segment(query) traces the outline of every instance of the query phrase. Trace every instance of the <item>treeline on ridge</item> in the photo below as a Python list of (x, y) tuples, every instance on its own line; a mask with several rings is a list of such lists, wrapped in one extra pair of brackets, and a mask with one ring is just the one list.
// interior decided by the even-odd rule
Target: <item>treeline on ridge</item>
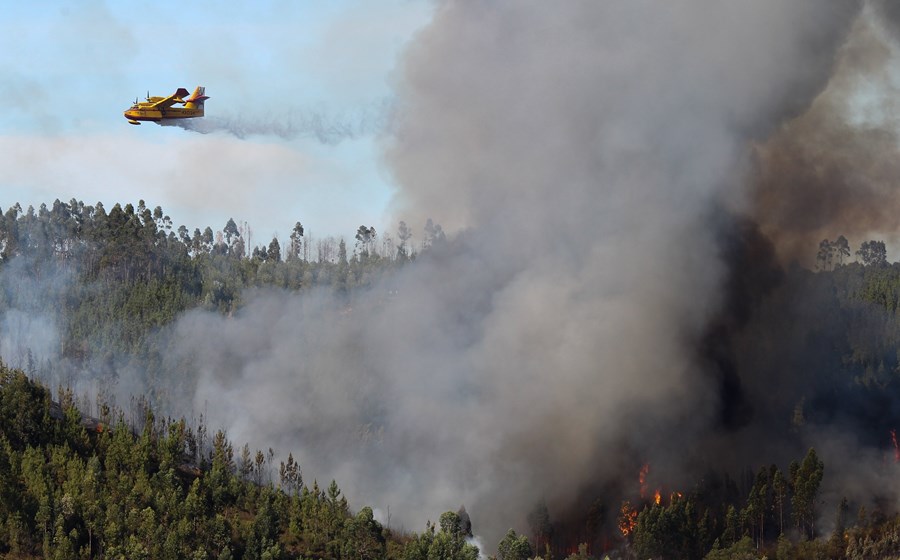
[(214, 233), (211, 227), (189, 233), (185, 226), (175, 228), (159, 206), (152, 210), (143, 203), (114, 205), (108, 212), (101, 203), (91, 206), (75, 200), (65, 203), (57, 200), (52, 204), (24, 210), (17, 203), (0, 215), (0, 314), (15, 310), (31, 317), (49, 315), (60, 339), (51, 364), (23, 344), (9, 350), (6, 361), (44, 380), (73, 379), (82, 364), (91, 363), (93, 371), (112, 379), (118, 371), (134, 362), (152, 378), (160, 361), (160, 342), (148, 336), (186, 310), (197, 308), (229, 314), (239, 309), (248, 288), (276, 288), (297, 291), (323, 289), (335, 293), (337, 302), (350, 301), (357, 290), (373, 284), (393, 270), (415, 260), (417, 252), (446, 242), (440, 226), (428, 221), (417, 245), (412, 230), (401, 221), (395, 238), (388, 234), (379, 236), (372, 226), (359, 226), (350, 248), (343, 238), (306, 239), (303, 225), (297, 221), (284, 248), (276, 237), (267, 244), (250, 248), (251, 228), (229, 219), (222, 230)]
[[(267, 244), (251, 247), (250, 224), (239, 225), (230, 218), (221, 231), (196, 228), (191, 235), (184, 225), (175, 229), (170, 219), (158, 205), (152, 211), (140, 200), (137, 206), (115, 204), (108, 213), (101, 202), (93, 206), (72, 199), (68, 204), (57, 200), (49, 207), (43, 203), (37, 210), (30, 206), (24, 211), (18, 203), (7, 209), (0, 219), (0, 263), (8, 263), (16, 256), (25, 257), (31, 270), (35, 270), (51, 262), (75, 272), (83, 283), (99, 281), (106, 286), (163, 283), (162, 288), (177, 289), (175, 302), (185, 307), (197, 304), (229, 312), (243, 288), (255, 286), (276, 286), (291, 289), (331, 286), (343, 292), (364, 284), (391, 266), (413, 260), (417, 254), (413, 231), (401, 220), (395, 239), (389, 234), (378, 235), (374, 227), (361, 225), (355, 233), (353, 248), (349, 251), (343, 238), (306, 239), (303, 224), (296, 222), (284, 249), (276, 236)], [(440, 225), (427, 220), (418, 248), (424, 249), (443, 242), (445, 237)]]

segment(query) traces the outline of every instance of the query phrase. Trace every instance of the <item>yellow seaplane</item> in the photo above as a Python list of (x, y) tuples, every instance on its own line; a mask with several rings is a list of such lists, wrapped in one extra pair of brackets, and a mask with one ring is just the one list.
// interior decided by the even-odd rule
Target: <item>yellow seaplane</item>
[[(139, 125), (144, 121), (160, 122), (165, 120), (204, 117), (204, 101), (209, 98), (205, 94), (205, 87), (199, 86), (187, 97), (189, 92), (184, 88), (180, 88), (173, 94), (167, 97), (156, 96), (152, 97), (148, 93), (146, 102), (139, 102), (136, 98), (134, 104), (123, 113), (130, 124)], [(177, 108), (173, 105), (184, 105)]]

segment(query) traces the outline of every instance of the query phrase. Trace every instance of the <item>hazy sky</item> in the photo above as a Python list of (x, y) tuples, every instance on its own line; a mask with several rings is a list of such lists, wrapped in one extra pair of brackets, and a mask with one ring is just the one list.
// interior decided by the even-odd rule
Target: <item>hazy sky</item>
[[(254, 244), (267, 243), (275, 233), (283, 240), (298, 219), (314, 236), (337, 235), (351, 237), (360, 224), (373, 225), (380, 231), (397, 229), (386, 211), (392, 195), (391, 179), (379, 162), (377, 135), (372, 124), (390, 102), (392, 73), (400, 50), (430, 17), (433, 5), (425, 0), (266, 1), (249, 3), (193, 2), (89, 2), (3, 3), (0, 13), (0, 91), (6, 105), (0, 120), (0, 210), (19, 202), (23, 207), (73, 198), (92, 204), (136, 203), (143, 198), (149, 207), (161, 206), (177, 226), (222, 228), (229, 218), (250, 223)], [(129, 126), (121, 114), (138, 96), (171, 94), (180, 86), (191, 90), (199, 84), (207, 87), (206, 118), (226, 119), (283, 134), (255, 134), (239, 138), (224, 132), (204, 135), (174, 127)], [(353, 135), (332, 137), (324, 143), (303, 131), (310, 121), (326, 127), (335, 123)]]

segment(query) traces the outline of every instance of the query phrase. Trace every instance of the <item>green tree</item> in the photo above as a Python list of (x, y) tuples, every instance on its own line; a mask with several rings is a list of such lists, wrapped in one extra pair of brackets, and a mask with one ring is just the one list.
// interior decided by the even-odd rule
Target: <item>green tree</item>
[(843, 497), (837, 508), (834, 528), (831, 535), (828, 540), (829, 557), (834, 558), (842, 558), (848, 547), (848, 540), (846, 530), (847, 513), (849, 512), (849, 504), (846, 498)]
[(338, 294), (344, 295), (348, 294), (350, 289), (349, 276), (350, 269), (347, 254), (346, 244), (342, 238), (339, 243), (337, 268), (335, 280), (335, 288)]
[(364, 264), (368, 262), (370, 255), (370, 249), (376, 238), (376, 232), (374, 227), (367, 227), (363, 225), (358, 228), (355, 238), (357, 239), (357, 252), (359, 253), (361, 262)]
[(647, 557), (673, 559), (682, 559), (699, 558), (705, 551), (709, 544), (706, 540), (708, 536), (708, 516), (697, 516), (693, 498), (674, 496), (669, 505), (653, 504), (645, 508), (638, 516), (632, 535), (632, 543), (635, 554), (642, 558)]
[(498, 545), (498, 560), (528, 560), (532, 554), (532, 548), (527, 538), (523, 535), (517, 535), (513, 529), (510, 529)]
[(52, 435), (56, 431), (51, 419), (50, 395), (46, 389), (30, 381), (23, 371), (9, 369), (0, 362), (0, 423), (3, 427), (6, 438), (13, 449), (20, 451), (28, 445), (36, 446), (52, 442)]
[(772, 474), (771, 478), (772, 480), (773, 500), (778, 512), (779, 532), (780, 535), (784, 533), (784, 507), (788, 494), (788, 484), (783, 474), (774, 464), (771, 468)]
[(735, 543), (726, 548), (722, 549), (716, 547), (705, 556), (705, 560), (757, 560), (758, 556), (752, 540), (749, 536), (745, 536)]
[(212, 228), (208, 226), (204, 229), (201, 240), (203, 253), (204, 252), (209, 254), (212, 250), (214, 242), (214, 236)]
[(384, 558), (386, 551), (386, 542), (381, 524), (374, 519), (372, 509), (365, 506), (354, 518), (349, 519), (345, 525), (342, 538), (342, 558), (358, 560), (374, 560)]
[(834, 245), (827, 239), (825, 239), (820, 242), (818, 252), (816, 257), (817, 263), (817, 268), (820, 270), (830, 270), (832, 265), (834, 254)]
[(216, 510), (222, 510), (233, 499), (232, 484), (233, 477), (235, 470), (233, 448), (223, 430), (218, 430), (213, 439), (213, 445), (211, 465), (206, 479)]
[(429, 551), (434, 541), (436, 535), (435, 531), (435, 527), (431, 522), (427, 522), (425, 531), (419, 534), (415, 534), (406, 544), (403, 550), (403, 560), (427, 560)]
[(401, 220), (399, 223), (397, 234), (400, 241), (399, 245), (397, 247), (397, 259), (402, 262), (408, 261), (410, 253), (408, 245), (409, 240), (411, 239), (413, 235), (410, 229), (407, 225), (406, 222)]
[(290, 495), (294, 496), (299, 495), (301, 489), (303, 485), (302, 473), (298, 464), (294, 459), (291, 452), (289, 453), (287, 462), (280, 462), (279, 472), (281, 488)]
[(262, 560), (266, 558), (274, 559), (281, 557), (281, 550), (278, 543), (278, 539), (280, 532), (280, 520), (276, 503), (276, 497), (271, 489), (267, 487), (262, 490), (259, 501), (259, 507), (252, 524), (250, 533), (247, 538), (247, 549), (244, 557), (250, 560)]
[(725, 528), (722, 536), (722, 540), (725, 545), (730, 546), (739, 540), (742, 534), (738, 512), (733, 505), (729, 505), (726, 511), (725, 524)]
[(281, 261), (281, 251), (280, 244), (275, 236), (271, 241), (266, 252), (266, 262), (274, 262), (276, 263)]
[(824, 473), (824, 464), (818, 457), (814, 449), (810, 448), (800, 465), (795, 461), (790, 464), (790, 480), (793, 493), (791, 501), (793, 519), (798, 528), (802, 530), (809, 538), (813, 538), (815, 534), (816, 501)]
[(436, 533), (434, 526), (429, 523), (424, 533), (417, 535), (407, 543), (403, 553), (404, 560), (477, 560), (479, 553), (478, 548), (465, 542), (465, 535), (462, 530), (462, 524), (458, 514), (451, 511), (441, 515), (440, 522), (440, 531)]
[(861, 244), (860, 248), (856, 253), (860, 260), (864, 266), (879, 267), (887, 266), (887, 255), (886, 246), (883, 241), (866, 241)]
[(286, 260), (302, 260), (302, 254), (304, 230), (303, 225), (298, 221), (293, 228), (290, 237), (290, 242)]
[(423, 247), (426, 248), (433, 246), (442, 244), (445, 242), (446, 238), (441, 226), (439, 224), (435, 224), (431, 218), (428, 218), (424, 228), (424, 236)]
[(844, 259), (849, 257), (851, 253), (848, 240), (842, 235), (840, 235), (833, 244), (834, 254), (839, 266), (844, 264)]
[(224, 238), (226, 243), (229, 247), (233, 246), (234, 242), (240, 238), (240, 233), (238, 229), (237, 225), (233, 219), (229, 218), (223, 230)]
[(747, 518), (751, 529), (756, 538), (756, 546), (758, 550), (764, 546), (765, 518), (766, 514), (769, 510), (768, 495), (769, 488), (768, 469), (762, 467), (757, 474), (753, 485), (748, 496), (746, 508)]
[(342, 494), (335, 480), (332, 480), (327, 490), (325, 502), (325, 521), (324, 525), (328, 539), (332, 540), (336, 539), (343, 527), (344, 522), (350, 515), (349, 507), (346, 499)]

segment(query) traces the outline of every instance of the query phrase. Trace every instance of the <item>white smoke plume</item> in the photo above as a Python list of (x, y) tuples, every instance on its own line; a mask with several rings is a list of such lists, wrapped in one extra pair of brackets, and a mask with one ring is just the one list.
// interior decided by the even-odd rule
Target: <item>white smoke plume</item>
[(386, 100), (380, 103), (360, 109), (352, 114), (330, 115), (322, 111), (302, 111), (288, 108), (276, 115), (266, 114), (249, 114), (214, 111), (209, 103), (206, 108), (207, 115), (202, 118), (180, 119), (160, 121), (162, 126), (175, 126), (201, 134), (220, 133), (229, 134), (240, 139), (244, 139), (252, 136), (275, 137), (286, 140), (303, 139), (313, 139), (321, 143), (331, 145), (365, 136), (377, 135), (387, 130), (389, 124), (392, 101)]
[(725, 266), (720, 256), (720, 204), (742, 205), (741, 167), (750, 140), (764, 138), (785, 119), (801, 113), (827, 81), (836, 50), (859, 9), (859, 3), (833, 0), (658, 1), (545, 3), (536, 0), (483, 3), (446, 1), (404, 55), (398, 75), (396, 116), (384, 152), (398, 185), (396, 212), (411, 224), (430, 216), (455, 233), (447, 246), (423, 256), (390, 280), (346, 304), (325, 292), (305, 297), (269, 292), (256, 293), (233, 318), (193, 311), (178, 322), (176, 335), (184, 344), (176, 359), (193, 359), (200, 371), (194, 405), (208, 408), (210, 424), (226, 426), (232, 439), (298, 457), (306, 478), (335, 478), (352, 499), (396, 512), (395, 524), (419, 531), (424, 520), (465, 502), (476, 530), (494, 544), (510, 526), (522, 526), (529, 507), (544, 497), (553, 512), (572, 504), (587, 487), (617, 479), (632, 466), (624, 448), (675, 473), (681, 463), (702, 459), (685, 451), (716, 415), (717, 389), (702, 372), (694, 349), (719, 305)]
[[(42, 304), (48, 299), (55, 298), (64, 292), (67, 282), (72, 281), (72, 275), (63, 270), (46, 276), (32, 282), (24, 282), (20, 279), (28, 276), (29, 263), (23, 259), (15, 259), (10, 262), (4, 263), (3, 272), (0, 276), (0, 298), (2, 298), (4, 312), (0, 314), (0, 355), (5, 363), (12, 367), (33, 371), (36, 365), (59, 356), (61, 347), (58, 322), (59, 317), (46, 311)], [(59, 383), (60, 379), (46, 380)]]

